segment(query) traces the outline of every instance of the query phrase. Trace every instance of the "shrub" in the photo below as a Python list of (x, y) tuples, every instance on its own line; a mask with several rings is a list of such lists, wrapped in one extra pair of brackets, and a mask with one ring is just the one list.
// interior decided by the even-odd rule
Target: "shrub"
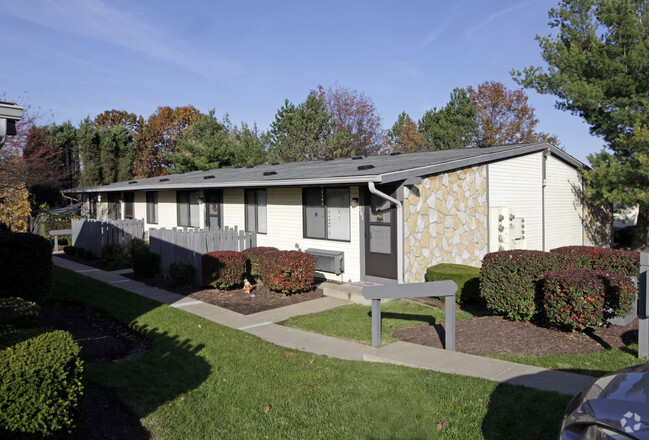
[(510, 319), (526, 321), (531, 319), (538, 311), (542, 310), (542, 294), (539, 283), (548, 272), (570, 269), (570, 264), (567, 257), (561, 254), (527, 250), (512, 250), (489, 253), (484, 257), (480, 275), (480, 283), (481, 295), (486, 301), (489, 309)]
[(456, 302), (461, 303), (474, 302), (480, 300), (480, 269), (475, 267), (463, 265), (442, 263), (428, 268), (426, 272), (426, 281), (430, 282), (434, 281), (451, 280), (455, 282), (458, 286), (458, 290), (456, 294)]
[(96, 258), (95, 257), (91, 251), (82, 248), (78, 248), (77, 253), (77, 255), (86, 260), (90, 260), (94, 258)]
[(26, 300), (39, 302), (49, 295), (52, 281), (52, 244), (49, 240), (33, 234), (5, 232), (0, 232), (0, 284), (0, 297), (12, 297), (18, 294)]
[(550, 250), (551, 252), (566, 255), (570, 257), (575, 268), (585, 268), (616, 272), (628, 276), (639, 276), (639, 252), (635, 251), (621, 250), (603, 248), (588, 246), (567, 246)]
[(116, 268), (122, 268), (128, 266), (128, 258), (125, 250), (123, 246), (119, 243), (108, 243), (103, 246), (101, 256), (105, 263), (111, 267)]
[(145, 240), (141, 239), (131, 239), (130, 243), (129, 244), (129, 256), (134, 257), (137, 253), (148, 252), (150, 251), (149, 246), (149, 245)]
[(246, 258), (242, 252), (232, 251), (217, 251), (204, 254), (202, 258), (202, 275), (204, 284), (221, 289), (227, 289), (232, 287), (241, 283), (245, 274), (246, 264)]
[(272, 290), (285, 293), (295, 293), (305, 291), (311, 289), (315, 276), (315, 257), (308, 253), (296, 251), (267, 251), (262, 256), (262, 275), (265, 286)]
[(77, 250), (78, 248), (74, 246), (68, 245), (63, 248), (63, 252), (67, 255), (73, 256), (77, 255)]
[(35, 337), (41, 334), (46, 333), (52, 330), (40, 327), (35, 327), (33, 328), (23, 328), (4, 331), (0, 333), (0, 351), (17, 344), (27, 340)]
[(3, 373), (0, 379), (0, 438), (70, 438), (79, 417), (83, 386), (82, 381), (83, 365), (80, 355), (80, 349), (69, 333), (62, 331), (54, 331), (41, 334), (0, 351), (0, 369)]
[(269, 252), (275, 252), (279, 249), (272, 247), (254, 247), (243, 250), (243, 253), (247, 259), (246, 266), (246, 279), (253, 280), (256, 282), (263, 282), (263, 259), (265, 254)]
[(543, 283), (544, 305), (545, 314), (549, 322), (554, 324), (572, 329), (583, 329), (603, 325), (610, 319), (619, 315), (625, 315), (631, 311), (635, 295), (635, 287), (628, 277), (620, 274), (592, 269), (577, 268), (565, 271), (553, 272), (546, 275)]
[(160, 273), (160, 266), (161, 258), (157, 253), (140, 251), (133, 255), (133, 272), (136, 277), (142, 279), (152, 278), (156, 276)]
[(169, 280), (173, 287), (177, 287), (194, 284), (194, 269), (193, 265), (186, 263), (171, 263), (169, 266)]
[(20, 328), (30, 328), (40, 326), (41, 317), (40, 306), (33, 302), (16, 297), (8, 297), (6, 298), (0, 298), (0, 331), (3, 331)]

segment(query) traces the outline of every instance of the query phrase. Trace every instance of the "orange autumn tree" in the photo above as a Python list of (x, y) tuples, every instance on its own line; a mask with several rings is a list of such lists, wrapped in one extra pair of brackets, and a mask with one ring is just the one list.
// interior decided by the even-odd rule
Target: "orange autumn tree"
[(487, 146), (545, 141), (555, 145), (559, 144), (557, 136), (535, 131), (539, 121), (536, 117), (534, 107), (528, 104), (528, 98), (523, 89), (509, 90), (502, 83), (495, 81), (486, 81), (474, 89), (471, 85), (466, 89), (470, 96), (472, 103), (476, 109), (476, 113), (479, 124), (479, 144)]
[(166, 168), (170, 165), (168, 155), (177, 150), (177, 142), (180, 135), (186, 133), (196, 121), (202, 117), (201, 111), (190, 105), (181, 107), (172, 108), (168, 106), (159, 107), (154, 114), (149, 117), (136, 137), (136, 151), (134, 163), (134, 170), (135, 178), (153, 177), (167, 174)]
[(426, 150), (425, 149), (425, 135), (419, 131), (417, 125), (406, 112), (402, 112), (398, 117), (396, 122), (388, 132), (388, 136), (390, 141), (390, 146), (392, 151), (406, 153)]

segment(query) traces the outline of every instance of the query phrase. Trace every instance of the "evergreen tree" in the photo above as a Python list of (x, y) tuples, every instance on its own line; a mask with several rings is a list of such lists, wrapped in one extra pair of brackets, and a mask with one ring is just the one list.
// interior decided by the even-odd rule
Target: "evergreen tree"
[(434, 108), (426, 112), (418, 124), (418, 130), (425, 136), (425, 145), (428, 150), (439, 150), (461, 148), (474, 145), (478, 135), (478, 124), (476, 116), (476, 111), (466, 90), (456, 87), (451, 94), (451, 98), (445, 107), (438, 110)]
[(323, 101), (310, 93), (305, 101), (296, 107), (287, 100), (277, 113), (269, 133), (269, 154), (271, 161), (284, 162), (304, 161), (328, 158), (344, 157), (348, 155), (349, 135), (344, 131), (336, 132), (335, 124), (326, 110)]

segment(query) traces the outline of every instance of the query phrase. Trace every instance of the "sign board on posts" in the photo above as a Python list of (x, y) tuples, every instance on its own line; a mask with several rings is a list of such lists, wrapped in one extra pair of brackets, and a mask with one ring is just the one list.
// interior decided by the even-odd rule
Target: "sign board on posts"
[(376, 347), (381, 345), (381, 314), (380, 303), (381, 299), (390, 299), (424, 297), (445, 297), (445, 311), (446, 315), (445, 340), (445, 349), (455, 351), (455, 297), (458, 287), (454, 281), (448, 280), (440, 281), (419, 283), (392, 285), (381, 285), (365, 287), (362, 294), (364, 298), (372, 300), (372, 345)]

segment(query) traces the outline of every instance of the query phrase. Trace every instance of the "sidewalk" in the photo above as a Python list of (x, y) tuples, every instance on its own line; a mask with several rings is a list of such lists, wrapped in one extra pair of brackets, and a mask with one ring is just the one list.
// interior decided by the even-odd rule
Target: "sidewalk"
[(371, 346), (338, 339), (276, 324), (293, 316), (314, 313), (351, 303), (343, 299), (326, 297), (281, 308), (248, 315), (244, 315), (190, 298), (146, 285), (123, 276), (131, 270), (107, 272), (54, 256), (53, 261), (55, 265), (81, 274), (202, 317), (217, 323), (249, 333), (276, 345), (342, 359), (395, 364), (441, 372), (481, 378), (498, 382), (522, 385), (543, 390), (554, 391), (572, 396), (594, 381), (593, 377), (541, 368), (403, 342), (398, 342), (376, 348)]

